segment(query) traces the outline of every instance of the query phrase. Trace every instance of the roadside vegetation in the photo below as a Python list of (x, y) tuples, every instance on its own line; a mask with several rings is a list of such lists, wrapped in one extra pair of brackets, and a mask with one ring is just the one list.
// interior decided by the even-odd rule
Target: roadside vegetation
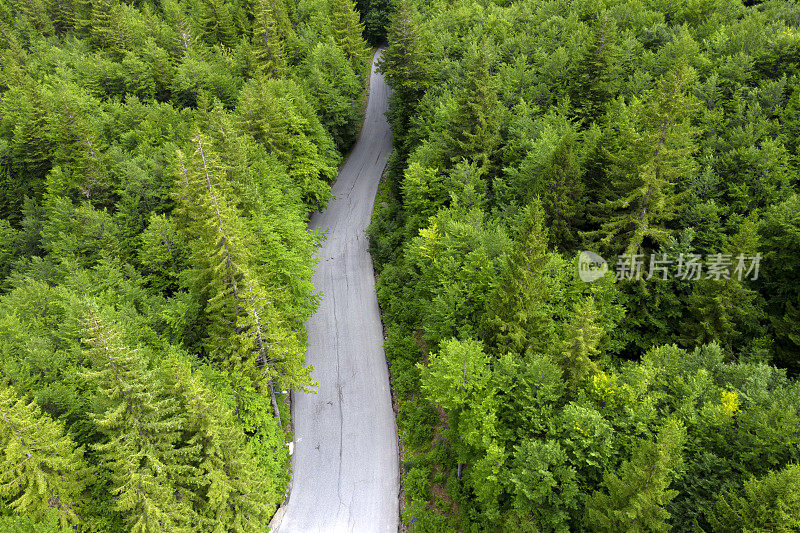
[[(378, 292), (388, 336), (385, 346), (399, 408), (398, 425), (403, 447), (404, 522), (417, 531), (792, 531), (800, 527), (800, 383), (800, 214), (798, 140), (800, 133), (800, 12), (796, 3), (782, 0), (689, 2), (568, 0), (399, 0), (392, 15), (382, 69), (394, 90), (389, 108), (395, 146), (370, 231), (372, 252), (379, 275)], [(608, 270), (592, 281), (582, 280), (580, 252), (586, 249), (606, 259)], [(686, 273), (693, 257), (703, 270)]]
[(312, 254), (321, 235), (306, 233), (307, 214), (326, 205), (341, 156), (353, 143), (360, 120), (371, 55), (351, 0), (0, 0), (0, 405), (0, 532), (266, 531), (268, 521), (285, 496), (289, 474), (289, 417), (281, 391), (314, 389), (305, 355), (304, 323), (320, 298), (311, 287)]

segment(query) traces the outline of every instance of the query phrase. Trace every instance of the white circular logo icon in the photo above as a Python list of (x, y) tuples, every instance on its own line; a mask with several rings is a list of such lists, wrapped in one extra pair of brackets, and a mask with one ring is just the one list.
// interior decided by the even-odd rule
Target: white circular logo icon
[(585, 282), (592, 282), (604, 276), (608, 269), (607, 262), (599, 254), (589, 251), (582, 251), (579, 256), (578, 265), (580, 279)]

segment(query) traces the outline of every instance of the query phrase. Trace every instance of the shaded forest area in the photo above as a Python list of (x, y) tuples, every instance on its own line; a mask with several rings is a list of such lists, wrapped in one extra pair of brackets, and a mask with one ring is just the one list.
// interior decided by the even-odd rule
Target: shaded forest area
[[(800, 5), (793, 1), (527, 0), (400, 0), (388, 30), (389, 47), (381, 67), (394, 90), (389, 109), (396, 143), (370, 231), (371, 247), (379, 274), (378, 295), (388, 332), (386, 351), (399, 408), (398, 424), (403, 452), (404, 522), (419, 532), (459, 531), (794, 531), (800, 528), (800, 276), (800, 197), (798, 193), (800, 110)], [(675, 264), (682, 258), (760, 258), (759, 276), (716, 275), (710, 268), (697, 277), (619, 275), (615, 260), (641, 254)], [(609, 272), (591, 283), (580, 280), (579, 252), (591, 250), (608, 260)]]
[(361, 120), (371, 52), (363, 38), (359, 15), (351, 0), (0, 0), (0, 351), (0, 530), (12, 532), (85, 531), (262, 531), (286, 493), (289, 474), (289, 415), (281, 392), (314, 388), (306, 365), (304, 323), (319, 302), (311, 284), (313, 251), (322, 235), (306, 233), (307, 214), (326, 205), (342, 155), (353, 143)]

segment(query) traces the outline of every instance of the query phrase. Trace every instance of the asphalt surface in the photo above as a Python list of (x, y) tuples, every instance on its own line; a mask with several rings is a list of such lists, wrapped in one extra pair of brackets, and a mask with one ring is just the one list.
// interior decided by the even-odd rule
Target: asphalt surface
[(306, 324), (309, 343), (306, 361), (314, 366), (314, 379), (320, 384), (317, 394), (294, 393), (293, 401), (294, 441), (292, 489), (279, 524), (273, 524), (280, 533), (301, 532), (396, 532), (398, 527), (398, 502), (399, 476), (395, 417), (392, 409), (387, 365), (382, 345), (383, 333), (375, 291), (373, 269), (365, 230), (369, 223), (380, 178), (391, 151), (391, 132), (385, 116), (389, 90), (373, 60), (368, 105), (360, 137), (332, 187), (335, 198), (325, 210), (312, 216), (309, 228), (329, 229), (330, 233), (318, 252), (319, 260), (313, 280), (316, 289), (324, 293), (320, 308)]

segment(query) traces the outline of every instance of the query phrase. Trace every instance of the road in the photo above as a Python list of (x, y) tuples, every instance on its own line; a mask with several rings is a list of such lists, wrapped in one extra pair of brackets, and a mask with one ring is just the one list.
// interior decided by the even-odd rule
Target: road
[(389, 89), (373, 61), (367, 111), (359, 139), (341, 170), (332, 190), (336, 198), (322, 213), (315, 213), (310, 220), (309, 228), (329, 228), (330, 233), (318, 252), (319, 260), (312, 283), (324, 295), (319, 309), (306, 324), (309, 344), (306, 361), (314, 366), (314, 379), (320, 384), (317, 394), (296, 393), (293, 398), (294, 445), (292, 486), (287, 506), (276, 530), (282, 533), (307, 532), (396, 532), (398, 525), (398, 503), (399, 477), (395, 417), (392, 409), (387, 365), (382, 345), (383, 335), (374, 285), (373, 268), (365, 232), (370, 220), (380, 178), (391, 151), (391, 132), (385, 116)]

